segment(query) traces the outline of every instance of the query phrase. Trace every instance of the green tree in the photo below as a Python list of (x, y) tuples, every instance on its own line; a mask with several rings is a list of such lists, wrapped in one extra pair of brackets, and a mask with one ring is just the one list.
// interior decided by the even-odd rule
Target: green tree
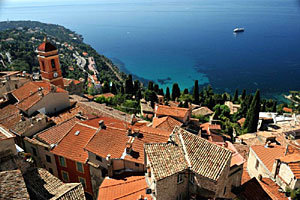
[(105, 93), (111, 92), (110, 91), (109, 83), (106, 81), (105, 80), (102, 88), (102, 92)]
[(111, 90), (111, 94), (112, 93), (116, 95), (118, 92), (116, 86), (114, 82), (112, 82)]
[(200, 104), (199, 97), (199, 89), (198, 80), (195, 80), (194, 90), (193, 91), (193, 95), (194, 103), (196, 104)]
[(158, 84), (154, 84), (154, 90), (158, 95), (159, 91), (159, 88)]
[(245, 100), (246, 95), (246, 91), (247, 90), (243, 89), (240, 99), (241, 99), (241, 102)]
[(165, 97), (167, 100), (168, 102), (171, 98), (170, 95), (170, 91), (168, 86), (166, 89), (166, 93)]
[(133, 91), (136, 92), (140, 90), (140, 81), (139, 80), (135, 80), (133, 86)]
[(153, 91), (149, 90), (146, 90), (145, 95), (145, 99), (146, 101), (150, 101), (151, 102), (151, 106), (154, 107), (155, 102), (156, 102), (158, 101), (156, 93), (152, 90)]
[(180, 89), (177, 83), (174, 83), (172, 89), (172, 99), (173, 101), (177, 99), (175, 98), (179, 98), (181, 94), (180, 93)]
[(153, 87), (153, 83), (154, 82), (150, 81), (148, 83), (148, 90), (153, 90), (154, 88)]
[(238, 103), (238, 89), (236, 89), (234, 95), (232, 102), (233, 100), (233, 103)]
[(129, 75), (127, 79), (125, 81), (125, 93), (128, 94), (132, 95), (133, 93), (133, 86), (132, 75)]
[(247, 113), (246, 119), (243, 128), (247, 130), (245, 131), (252, 133), (257, 131), (257, 127), (259, 118), (260, 106), (260, 92), (261, 91), (257, 90), (253, 99), (251, 103), (250, 108)]

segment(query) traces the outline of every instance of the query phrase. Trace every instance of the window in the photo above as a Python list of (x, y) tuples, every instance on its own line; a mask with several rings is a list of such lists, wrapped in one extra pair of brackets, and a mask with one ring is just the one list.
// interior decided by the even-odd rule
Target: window
[(51, 157), (47, 155), (46, 156), (46, 161), (49, 163), (51, 163)]
[(101, 157), (96, 155), (96, 160), (100, 161), (101, 162), (102, 162), (102, 158)]
[(49, 171), (52, 175), (53, 173), (53, 172), (52, 168), (49, 168)]
[(81, 182), (84, 188), (86, 188), (86, 182), (85, 178), (79, 177), (78, 176), (79, 182)]
[(259, 165), (259, 161), (257, 160), (256, 159), (255, 169), (258, 169)]
[(177, 178), (177, 182), (178, 184), (183, 182), (183, 174), (178, 174)]
[(226, 188), (225, 186), (223, 195), (227, 194), (226, 193)]
[(60, 156), (59, 155), (59, 160), (60, 166), (65, 167), (66, 167), (66, 161), (64, 157)]
[(37, 156), (37, 152), (35, 148), (33, 147), (31, 147), (32, 151), (34, 156)]
[(139, 167), (139, 164), (137, 163), (134, 164), (136, 165), (134, 166)]
[(84, 171), (83, 164), (79, 162), (76, 162), (76, 168), (78, 172), (84, 173)]
[(189, 174), (189, 180), (193, 185), (194, 183), (194, 174), (190, 173), (192, 174)]
[(44, 147), (45, 152), (46, 151), (48, 151), (50, 150), (46, 147)]
[(69, 181), (69, 177), (68, 172), (64, 171), (60, 172), (62, 173), (62, 177), (63, 181), (68, 182)]
[(182, 196), (184, 195), (180, 194), (179, 194), (176, 199), (177, 200), (182, 200), (183, 199)]
[(56, 68), (55, 64), (55, 60), (53, 59), (52, 58), (51, 63), (52, 69), (55, 69)]

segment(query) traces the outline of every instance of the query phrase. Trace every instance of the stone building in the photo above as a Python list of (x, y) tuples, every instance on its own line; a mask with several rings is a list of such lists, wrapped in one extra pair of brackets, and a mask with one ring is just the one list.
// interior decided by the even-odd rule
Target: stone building
[(229, 196), (231, 189), (231, 185), (226, 184), (230, 171), (230, 167), (232, 152), (228, 149), (208, 141), (198, 136), (188, 132), (178, 127), (176, 127), (173, 132), (168, 143), (161, 143), (145, 144), (145, 164), (147, 167), (146, 180), (149, 187), (153, 199), (162, 200), (182, 199), (211, 198), (225, 198)]

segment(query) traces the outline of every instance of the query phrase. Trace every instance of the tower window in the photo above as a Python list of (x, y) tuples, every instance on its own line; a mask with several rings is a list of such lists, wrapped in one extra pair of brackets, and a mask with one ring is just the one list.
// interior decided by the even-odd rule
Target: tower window
[(55, 60), (53, 59), (52, 58), (51, 63), (52, 69), (55, 69), (56, 68), (55, 64)]

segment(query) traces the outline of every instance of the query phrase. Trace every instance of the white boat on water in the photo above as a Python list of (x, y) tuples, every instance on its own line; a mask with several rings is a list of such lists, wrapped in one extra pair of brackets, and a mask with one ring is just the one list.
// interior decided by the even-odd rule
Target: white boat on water
[(245, 29), (243, 28), (236, 28), (232, 31), (237, 32), (244, 32)]

